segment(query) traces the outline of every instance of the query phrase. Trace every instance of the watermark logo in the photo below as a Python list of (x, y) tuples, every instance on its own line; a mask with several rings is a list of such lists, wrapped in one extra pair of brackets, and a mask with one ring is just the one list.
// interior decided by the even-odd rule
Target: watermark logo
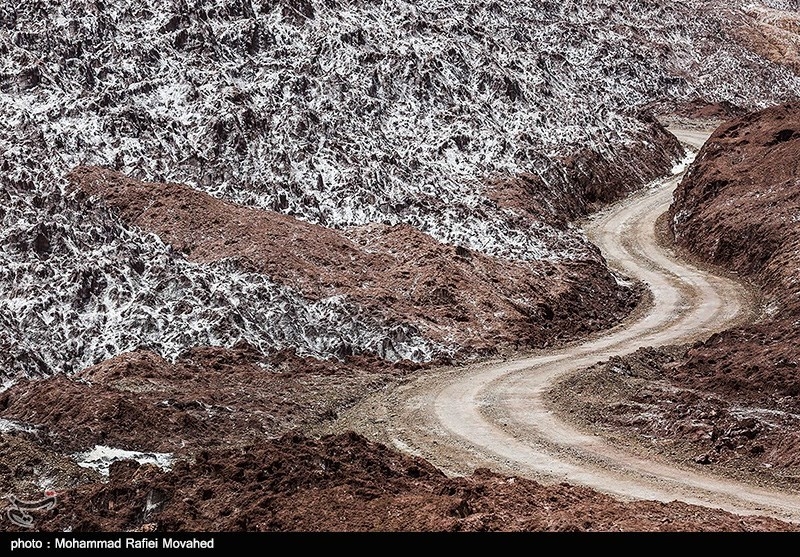
[(44, 492), (45, 497), (39, 500), (31, 501), (22, 500), (13, 495), (7, 497), (11, 504), (6, 513), (9, 520), (15, 525), (24, 528), (30, 529), (34, 527), (34, 517), (30, 511), (43, 511), (55, 508), (57, 501), (57, 492), (50, 490)]

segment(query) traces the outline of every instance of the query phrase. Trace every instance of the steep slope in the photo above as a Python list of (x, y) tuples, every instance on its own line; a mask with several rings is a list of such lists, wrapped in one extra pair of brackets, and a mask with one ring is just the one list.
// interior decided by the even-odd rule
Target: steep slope
[(676, 379), (693, 386), (718, 392), (736, 400), (795, 413), (800, 409), (800, 379), (796, 371), (800, 356), (797, 333), (800, 316), (800, 168), (800, 105), (790, 104), (773, 107), (726, 123), (717, 130), (703, 149), (676, 196), (671, 212), (676, 242), (703, 259), (733, 270), (754, 281), (764, 293), (765, 315), (760, 323), (717, 336), (690, 351), (688, 361), (676, 371)]
[(800, 287), (796, 282), (797, 249), (800, 244), (800, 191), (797, 186), (800, 173), (797, 160), (800, 153), (800, 105), (788, 104), (774, 107), (726, 122), (716, 130), (700, 152), (677, 191), (670, 212), (676, 243), (709, 262), (729, 268), (753, 279), (761, 286), (768, 301), (775, 305), (770, 310), (772, 318), (791, 318), (800, 312)]

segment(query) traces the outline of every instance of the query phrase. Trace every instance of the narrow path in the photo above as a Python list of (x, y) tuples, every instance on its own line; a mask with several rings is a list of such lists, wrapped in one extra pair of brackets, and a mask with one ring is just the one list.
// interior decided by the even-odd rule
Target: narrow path
[[(428, 373), (387, 393), (382, 393), (360, 404), (353, 413), (364, 426), (380, 432), (380, 437), (401, 449), (423, 457), (452, 474), (464, 474), (482, 466), (544, 481), (564, 481), (584, 485), (624, 498), (684, 502), (721, 508), (740, 514), (762, 514), (800, 523), (800, 495), (756, 487), (704, 474), (663, 461), (652, 460), (612, 447), (603, 438), (583, 432), (548, 411), (544, 394), (562, 377), (615, 355), (629, 354), (640, 347), (679, 343), (700, 339), (725, 328), (741, 316), (746, 295), (743, 286), (680, 261), (672, 250), (659, 246), (655, 233), (655, 221), (669, 206), (679, 175), (661, 185), (640, 193), (597, 215), (587, 226), (587, 233), (601, 249), (610, 265), (648, 284), (654, 298), (648, 313), (587, 342), (514, 360), (490, 362), (465, 368)], [(708, 135), (695, 131), (675, 131), (683, 141), (700, 146)]]

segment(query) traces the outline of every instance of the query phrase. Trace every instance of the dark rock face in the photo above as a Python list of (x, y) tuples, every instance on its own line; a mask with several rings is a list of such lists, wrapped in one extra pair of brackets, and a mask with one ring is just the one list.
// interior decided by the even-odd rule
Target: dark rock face
[[(25, 145), (9, 162), (11, 177), (30, 179), (43, 172), (54, 178), (81, 164), (103, 165), (151, 181), (178, 181), (242, 204), (283, 212), (335, 228), (383, 221), (410, 224), (440, 240), (493, 254), (535, 259), (549, 255), (548, 240), (559, 233), (539, 226), (529, 240), (518, 224), (487, 229), (485, 221), (506, 222), (504, 213), (484, 204), (476, 184), (488, 177), (534, 172), (567, 188), (560, 159), (580, 148), (609, 164), (617, 174), (634, 174), (637, 184), (664, 171), (681, 149), (672, 139), (651, 136), (650, 123), (639, 118), (630, 100), (661, 94), (663, 69), (650, 58), (672, 32), (665, 28), (656, 37), (637, 37), (598, 17), (599, 12), (616, 21), (650, 20), (655, 9), (681, 19), (680, 6), (659, 7), (653, 2), (621, 15), (611, 3), (600, 1), (588, 11), (550, 5), (509, 5), (495, 11), (480, 3), (455, 6), (334, 5), (315, 1), (298, 5), (213, 2), (123, 4), (76, 1), (15, 8), (5, 50), (10, 53), (4, 91), (21, 99), (8, 107), (8, 144)], [(776, 67), (765, 69), (747, 63), (746, 74), (756, 72), (781, 83), (793, 78)], [(705, 38), (709, 21), (685, 32)], [(486, 41), (503, 48), (510, 58), (498, 59)], [(642, 72), (610, 62), (625, 56)], [(575, 16), (593, 32), (579, 32)], [(580, 65), (566, 56), (580, 52)]]
[(80, 195), (65, 196), (57, 190), (42, 196), (20, 183), (0, 189), (4, 207), (5, 236), (0, 244), (0, 289), (0, 378), (4, 382), (20, 378), (45, 376), (58, 372), (74, 372), (118, 354), (144, 347), (171, 359), (190, 347), (209, 345), (231, 346), (243, 340), (267, 353), (291, 347), (299, 352), (325, 358), (340, 353), (372, 353), (391, 360), (406, 358), (421, 361), (448, 355), (448, 347), (436, 346), (402, 321), (390, 323), (381, 321), (380, 315), (368, 315), (346, 298), (310, 299), (260, 273), (248, 270), (228, 260), (197, 265), (153, 235), (129, 227), (97, 202)]

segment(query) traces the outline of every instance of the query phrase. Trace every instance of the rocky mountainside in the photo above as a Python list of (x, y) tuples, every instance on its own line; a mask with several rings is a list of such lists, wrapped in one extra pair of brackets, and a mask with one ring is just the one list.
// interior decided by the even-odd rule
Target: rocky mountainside
[[(428, 335), (407, 321), (366, 310), (349, 294), (314, 300), (268, 273), (248, 271), (227, 260), (197, 263), (95, 201), (69, 195), (64, 175), (78, 165), (101, 165), (143, 180), (179, 182), (235, 204), (277, 212), (316, 225), (335, 228), (365, 243), (381, 242), (384, 229), (401, 224), (425, 246), (436, 241), (505, 261), (598, 261), (596, 252), (569, 223), (595, 203), (610, 200), (666, 171), (682, 156), (678, 145), (638, 109), (650, 102), (702, 98), (751, 108), (795, 95), (797, 76), (745, 47), (728, 30), (733, 13), (748, 18), (743, 8), (702, 3), (690, 10), (683, 2), (652, 1), (621, 7), (615, 2), (376, 3), (296, 0), (257, 3), (244, 0), (159, 3), (140, 2), (27, 2), (1, 8), (0, 137), (2, 196), (0, 307), (4, 380), (78, 369), (134, 348), (150, 348), (170, 358), (198, 344), (230, 346), (242, 339), (266, 351), (290, 348), (319, 357), (352, 352), (424, 361), (496, 343), (493, 335)], [(589, 273), (610, 292), (604, 313), (634, 294), (596, 265)], [(542, 329), (547, 317), (521, 312), (532, 328)], [(535, 332), (528, 336), (536, 346), (561, 334)], [(488, 319), (502, 322), (507, 312), (489, 309)], [(434, 285), (425, 296), (451, 296)], [(534, 298), (513, 301), (535, 309)]]

